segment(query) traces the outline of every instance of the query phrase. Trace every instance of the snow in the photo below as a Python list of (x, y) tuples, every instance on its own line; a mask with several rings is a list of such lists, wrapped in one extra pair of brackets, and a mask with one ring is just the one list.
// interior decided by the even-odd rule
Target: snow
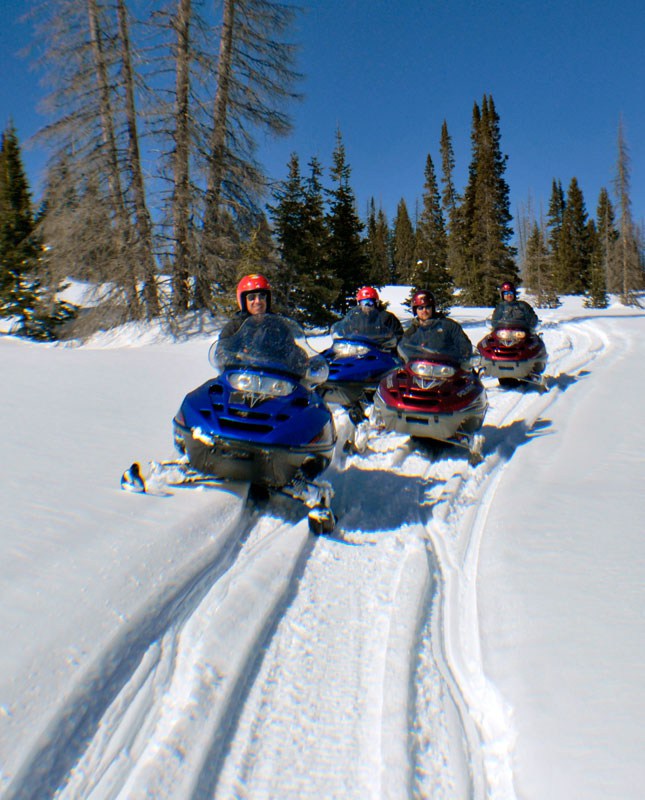
[[(461, 454), (448, 452), (434, 462), (399, 435), (380, 435), (363, 456), (338, 454), (325, 476), (335, 487), (336, 534), (317, 538), (308, 533), (305, 511), (289, 500), (251, 503), (245, 483), (140, 496), (120, 491), (119, 474), (135, 459), (172, 457), (170, 421), (184, 394), (212, 374), (206, 356), (213, 332), (173, 342), (158, 329), (129, 326), (79, 346), (35, 344), (1, 336), (4, 421), (0, 434), (2, 513), (0, 536), (0, 795), (11, 800), (134, 798), (494, 798), (500, 800), (640, 799), (643, 787), (645, 630), (644, 530), (645, 427), (639, 405), (644, 390), (645, 312), (614, 303), (605, 311), (585, 309), (579, 298), (567, 298), (560, 309), (540, 311), (548, 358), (549, 392), (503, 391), (489, 378), (483, 463), (473, 468)], [(475, 344), (484, 334), (490, 309), (456, 308), (453, 312)], [(405, 318), (403, 287), (385, 291), (394, 312)], [(344, 411), (335, 411), (341, 442), (350, 427)]]

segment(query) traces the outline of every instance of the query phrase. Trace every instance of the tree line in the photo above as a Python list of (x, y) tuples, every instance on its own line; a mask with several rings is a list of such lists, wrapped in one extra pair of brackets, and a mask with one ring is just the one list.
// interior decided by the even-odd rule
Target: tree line
[(50, 155), (44, 195), (35, 215), (13, 125), (6, 126), (0, 152), (0, 314), (17, 318), (24, 335), (53, 336), (75, 311), (56, 297), (66, 278), (80, 278), (101, 288), (98, 302), (101, 324), (162, 317), (173, 322), (187, 312), (229, 313), (234, 286), (242, 273), (262, 270), (273, 280), (278, 302), (288, 313), (311, 325), (327, 325), (346, 310), (358, 285), (396, 283), (432, 289), (445, 312), (454, 304), (493, 306), (502, 280), (522, 281), (540, 305), (556, 305), (559, 294), (582, 293), (590, 305), (602, 307), (609, 292), (619, 292), (624, 302), (633, 302), (644, 283), (642, 234), (632, 220), (629, 193), (629, 158), (621, 127), (614, 206), (603, 188), (594, 220), (589, 218), (577, 179), (572, 179), (566, 194), (555, 179), (546, 220), (526, 211), (520, 219), (515, 248), (499, 116), (490, 94), (473, 104), (468, 179), (462, 192), (456, 187), (453, 143), (444, 120), (439, 141), (440, 173), (427, 155), (421, 201), (413, 216), (402, 199), (391, 224), (372, 198), (361, 220), (351, 184), (351, 170), (339, 130), (328, 171), (312, 156), (303, 169), (298, 153), (291, 156), (285, 181), (272, 185), (255, 157), (259, 134), (284, 135), (291, 129), (285, 104), (297, 99), (294, 45), (286, 39), (297, 10), (274, 0), (225, 0), (210, 7), (187, 0), (161, 0), (145, 5), (152, 13), (138, 20), (126, 0), (43, 0), (34, 4), (35, 59), (49, 79), (52, 122), (39, 134)]

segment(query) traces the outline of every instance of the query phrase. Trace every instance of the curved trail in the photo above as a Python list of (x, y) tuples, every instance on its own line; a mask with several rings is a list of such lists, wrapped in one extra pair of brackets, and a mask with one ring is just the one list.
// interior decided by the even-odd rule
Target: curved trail
[[(107, 652), (101, 665), (106, 685), (87, 683), (85, 695), (77, 697), (75, 751), (56, 749), (56, 739), (70, 719), (63, 719), (15, 784), (20, 798), (46, 796), (56, 780), (58, 798), (263, 798), (514, 797), (512, 763), (513, 728), (503, 701), (484, 674), (479, 643), (476, 588), (478, 551), (490, 500), (516, 449), (548, 431), (548, 409), (606, 348), (606, 340), (596, 323), (582, 320), (545, 328), (551, 380), (548, 393), (502, 391), (490, 383), (483, 463), (475, 467), (450, 452), (433, 464), (423, 452), (407, 449), (395, 435), (384, 436), (369, 455), (345, 457), (340, 453), (330, 472), (339, 522), (336, 536), (316, 539), (309, 535), (301, 508), (278, 500), (260, 511), (248, 506), (229, 526), (224, 544), (200, 573), (185, 579), (161, 610), (146, 608), (131, 624), (117, 654)], [(78, 709), (94, 695), (100, 698), (90, 718), (81, 719)], [(49, 766), (49, 775), (31, 771), (40, 761)], [(338, 425), (348, 424), (341, 412)]]

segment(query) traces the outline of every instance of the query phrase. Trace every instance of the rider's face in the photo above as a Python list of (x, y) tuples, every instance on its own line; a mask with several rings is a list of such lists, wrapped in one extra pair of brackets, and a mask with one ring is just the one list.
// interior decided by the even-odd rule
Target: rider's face
[(422, 305), (416, 307), (416, 314), (418, 319), (420, 323), (428, 322), (432, 317), (432, 312), (433, 310), (431, 305)]
[(246, 293), (246, 303), (249, 314), (254, 315), (266, 313), (267, 307), (267, 294), (263, 291), (257, 291), (253, 292)]

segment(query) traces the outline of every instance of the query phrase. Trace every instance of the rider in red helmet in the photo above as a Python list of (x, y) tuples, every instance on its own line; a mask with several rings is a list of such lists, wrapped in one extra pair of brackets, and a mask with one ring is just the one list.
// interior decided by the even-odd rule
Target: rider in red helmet
[[(305, 351), (298, 346), (293, 337), (293, 323), (285, 317), (273, 312), (271, 308), (272, 290), (266, 277), (258, 272), (244, 276), (236, 286), (236, 294), (239, 310), (226, 324), (220, 332), (216, 353), (235, 358), (247, 352), (246, 347), (252, 344), (252, 350), (261, 346), (279, 356), (281, 360), (292, 364), (296, 373), (302, 371), (307, 360)], [(258, 324), (245, 325), (251, 319)]]
[(239, 310), (231, 320), (225, 325), (220, 334), (220, 341), (235, 334), (248, 317), (264, 314), (271, 313), (271, 287), (266, 277), (257, 273), (253, 273), (242, 278), (237, 285), (236, 294)]
[[(386, 330), (391, 333), (392, 340), (397, 343), (404, 331), (398, 318), (392, 313), (386, 310), (380, 300), (378, 291), (371, 286), (363, 286), (356, 292), (356, 303), (361, 312), (360, 316), (356, 317), (356, 308), (350, 309), (346, 318), (354, 317), (358, 326), (363, 325), (372, 329), (377, 327), (381, 330)], [(360, 333), (357, 326), (355, 332)]]
[(533, 308), (528, 302), (517, 299), (517, 290), (514, 284), (510, 281), (506, 281), (501, 284), (500, 289), (501, 302), (495, 308), (491, 319), (491, 323), (494, 327), (505, 324), (514, 324), (524, 325), (530, 330), (534, 330), (540, 322)]
[(446, 355), (460, 362), (468, 361), (472, 354), (472, 343), (461, 326), (454, 320), (437, 313), (435, 298), (432, 292), (428, 290), (417, 290), (412, 297), (411, 306), (414, 319), (403, 335), (405, 339), (410, 339), (416, 344), (437, 354)]

